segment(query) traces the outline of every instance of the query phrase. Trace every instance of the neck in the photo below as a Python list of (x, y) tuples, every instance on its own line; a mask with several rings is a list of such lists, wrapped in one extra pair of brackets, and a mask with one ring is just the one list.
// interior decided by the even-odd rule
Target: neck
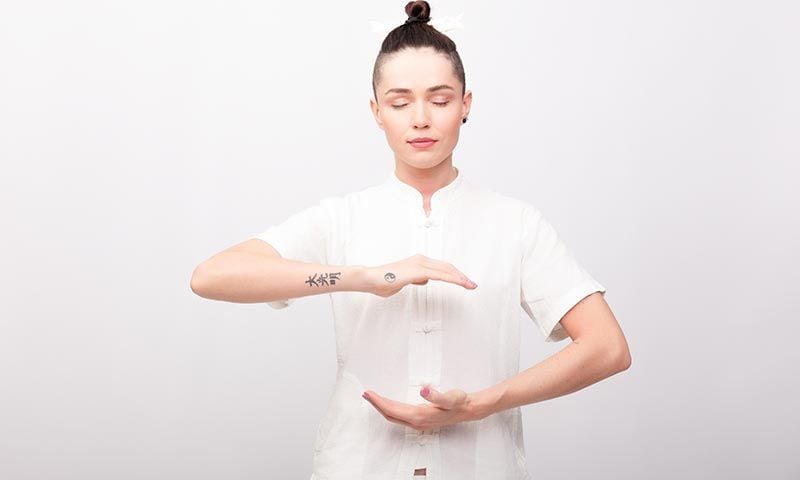
[(452, 164), (452, 156), (449, 156), (446, 160), (433, 167), (427, 168), (418, 168), (411, 166), (404, 162), (395, 159), (395, 173), (398, 179), (416, 189), (422, 194), (426, 205), (429, 204), (430, 197), (439, 189), (449, 184), (456, 178), (458, 173), (456, 168)]

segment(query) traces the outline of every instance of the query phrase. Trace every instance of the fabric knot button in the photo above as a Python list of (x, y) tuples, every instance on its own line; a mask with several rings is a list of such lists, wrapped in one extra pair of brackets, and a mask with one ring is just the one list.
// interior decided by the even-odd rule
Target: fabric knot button
[(434, 224), (433, 223), (431, 219), (426, 219), (424, 223), (424, 226), (426, 227), (430, 227)]
[(423, 332), (427, 334), (431, 332), (432, 330), (432, 328), (431, 327), (426, 325), (426, 326), (423, 327)]
[(413, 384), (413, 385), (422, 387), (423, 386), (428, 385), (432, 386), (432, 379), (426, 376), (422, 376), (415, 379), (416, 380)]

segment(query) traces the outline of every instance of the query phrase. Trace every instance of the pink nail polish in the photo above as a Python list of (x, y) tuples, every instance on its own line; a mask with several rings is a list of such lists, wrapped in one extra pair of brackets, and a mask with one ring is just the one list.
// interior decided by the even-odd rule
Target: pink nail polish
[(422, 396), (426, 397), (429, 395), (430, 391), (428, 387), (424, 387), (421, 392)]

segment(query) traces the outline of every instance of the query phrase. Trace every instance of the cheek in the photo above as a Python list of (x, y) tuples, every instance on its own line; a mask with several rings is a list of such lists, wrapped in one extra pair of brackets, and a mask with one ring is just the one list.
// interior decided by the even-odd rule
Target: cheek
[(442, 112), (438, 119), (438, 123), (441, 129), (449, 133), (453, 133), (458, 131), (461, 124), (460, 112), (456, 110), (451, 110), (453, 111)]
[(384, 127), (386, 132), (389, 137), (395, 137), (402, 136), (407, 129), (408, 122), (400, 115), (394, 114), (383, 115), (383, 121)]

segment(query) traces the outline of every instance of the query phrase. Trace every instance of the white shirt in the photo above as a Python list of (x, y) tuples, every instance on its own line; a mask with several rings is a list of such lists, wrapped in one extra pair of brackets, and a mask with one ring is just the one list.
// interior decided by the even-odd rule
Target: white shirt
[[(509, 409), (478, 420), (422, 431), (387, 421), (361, 394), (368, 388), (385, 397), (413, 404), (428, 402), (418, 393), (426, 383), (443, 392), (456, 388), (470, 393), (485, 389), (519, 373), (520, 306), (549, 343), (568, 337), (558, 320), (571, 308), (590, 293), (606, 289), (583, 269), (539, 210), (532, 205), (483, 188), (466, 180), (459, 168), (456, 179), (432, 194), (430, 217), (425, 216), (422, 193), (398, 179), (393, 169), (384, 182), (349, 194), (327, 197), (256, 236), (272, 245), (285, 258), (322, 264), (376, 266), (394, 262), (418, 253), (451, 263), (479, 286), (472, 290), (445, 281), (431, 280), (425, 285), (409, 284), (388, 299), (365, 292), (330, 292), (334, 318), (338, 367), (336, 383), (317, 434), (311, 480), (368, 479), (411, 480), (415, 468), (427, 468), (427, 480), (531, 479), (526, 467), (520, 408)], [(291, 305), (296, 298), (269, 302), (277, 310)]]

